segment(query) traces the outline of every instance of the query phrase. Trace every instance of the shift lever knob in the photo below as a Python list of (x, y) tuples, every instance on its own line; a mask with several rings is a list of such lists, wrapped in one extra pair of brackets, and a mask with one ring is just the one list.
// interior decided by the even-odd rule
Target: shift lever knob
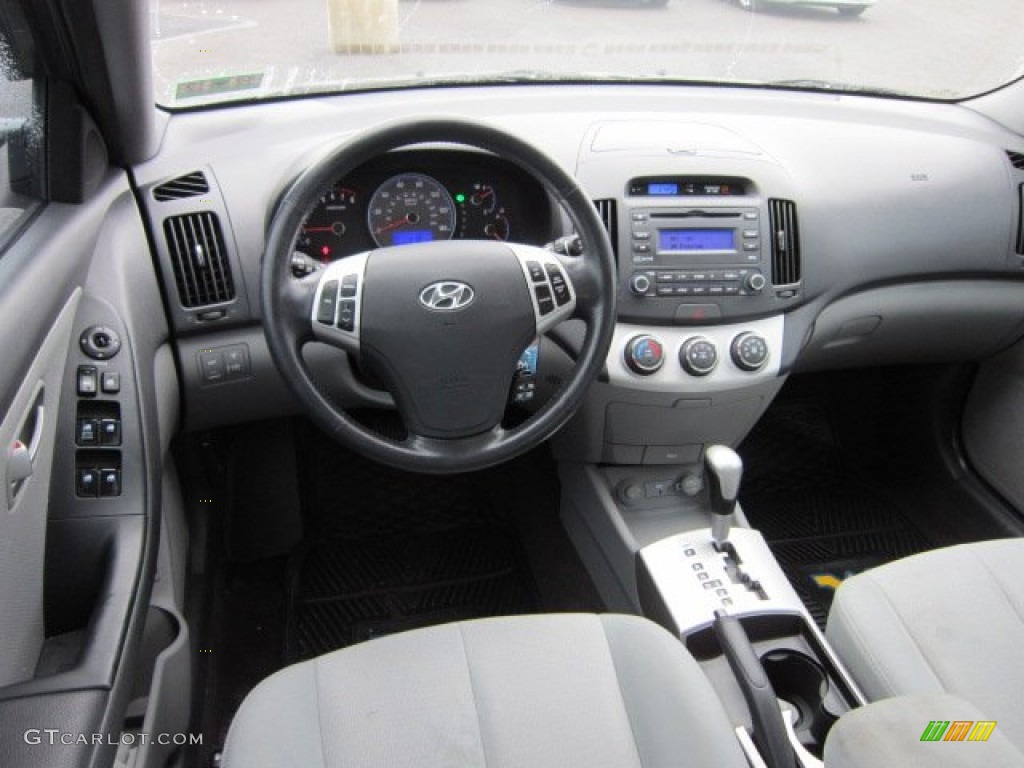
[(717, 544), (722, 544), (728, 539), (729, 531), (732, 523), (743, 470), (742, 460), (735, 451), (725, 445), (711, 445), (705, 451), (704, 461), (710, 497), (712, 517), (712, 539)]

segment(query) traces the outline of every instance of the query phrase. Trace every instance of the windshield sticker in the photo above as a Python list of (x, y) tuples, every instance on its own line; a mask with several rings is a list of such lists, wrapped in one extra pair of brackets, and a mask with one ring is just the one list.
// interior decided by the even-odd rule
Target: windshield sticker
[(225, 76), (185, 81), (179, 82), (176, 87), (175, 98), (179, 100), (213, 96), (242, 91), (259, 89), (262, 85), (264, 77), (263, 73)]

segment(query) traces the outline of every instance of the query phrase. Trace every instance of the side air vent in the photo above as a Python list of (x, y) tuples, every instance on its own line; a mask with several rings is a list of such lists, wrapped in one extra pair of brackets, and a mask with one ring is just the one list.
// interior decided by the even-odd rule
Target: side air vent
[(204, 212), (166, 218), (164, 222), (164, 232), (173, 267), (180, 300), (184, 307), (191, 308), (227, 302), (235, 298), (235, 290), (230, 269), (226, 247), (219, 220), (214, 213)]
[(772, 281), (775, 287), (800, 283), (801, 269), (800, 248), (796, 206), (791, 200), (769, 199), (769, 206), (771, 251), (772, 255)]
[(1024, 154), (1018, 153), (1013, 151), (1007, 150), (1006, 153), (1011, 165), (1018, 170), (1024, 170)]
[(1018, 186), (1018, 228), (1016, 240), (1016, 253), (1019, 255), (1024, 255), (1024, 183)]
[(153, 192), (155, 200), (163, 202), (205, 195), (209, 192), (209, 185), (203, 172), (197, 171), (157, 186)]
[(594, 204), (599, 216), (602, 221), (610, 239), (613, 250), (617, 258), (618, 253), (617, 214), (617, 208), (616, 199), (595, 199)]

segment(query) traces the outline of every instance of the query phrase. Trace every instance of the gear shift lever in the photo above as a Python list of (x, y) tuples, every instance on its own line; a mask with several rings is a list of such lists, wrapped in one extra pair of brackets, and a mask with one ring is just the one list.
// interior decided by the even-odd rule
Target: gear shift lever
[(727, 542), (734, 515), (743, 469), (742, 460), (735, 451), (725, 445), (711, 445), (705, 451), (704, 461), (711, 504), (712, 521), (711, 528), (713, 541), (717, 547)]

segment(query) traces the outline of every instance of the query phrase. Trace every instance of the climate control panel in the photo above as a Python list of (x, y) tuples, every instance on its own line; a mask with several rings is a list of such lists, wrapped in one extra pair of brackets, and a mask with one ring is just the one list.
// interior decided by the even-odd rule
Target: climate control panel
[(719, 326), (645, 328), (621, 323), (617, 326), (608, 361), (609, 378), (612, 383), (639, 389), (688, 392), (713, 391), (747, 386), (764, 377), (772, 377), (778, 374), (783, 342), (784, 320), (782, 315), (770, 318)]

